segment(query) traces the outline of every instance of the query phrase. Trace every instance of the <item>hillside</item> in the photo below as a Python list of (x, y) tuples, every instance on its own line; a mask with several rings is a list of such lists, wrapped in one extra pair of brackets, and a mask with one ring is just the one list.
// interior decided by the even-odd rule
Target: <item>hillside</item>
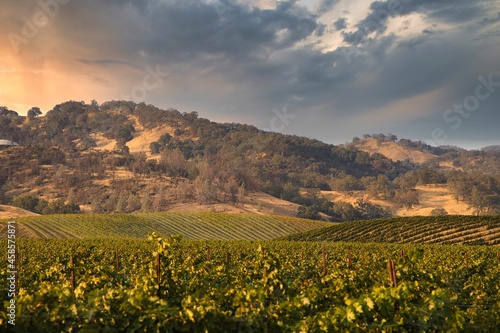
[(284, 237), (283, 240), (304, 241), (325, 241), (348, 242), (374, 242), (407, 243), (452, 244), (481, 244), (500, 245), (500, 216), (482, 216), (478, 217), (468, 216), (446, 216), (444, 217), (402, 217), (398, 218), (348, 222), (327, 227), (323, 229), (315, 230)]
[(183, 212), (223, 212), (280, 215), (335, 221), (378, 218), (390, 215), (430, 215), (435, 208), (443, 209), (450, 214), (492, 214), (500, 211), (500, 153), (494, 149), (483, 151), (466, 151), (452, 147), (432, 147), (426, 144), (383, 134), (369, 135), (345, 145), (335, 145), (308, 138), (262, 131), (253, 126), (234, 123), (216, 123), (200, 117), (197, 112), (186, 113), (173, 109), (162, 110), (152, 105), (122, 101), (112, 101), (101, 104), (70, 101), (57, 105), (44, 116), (23, 117), (13, 111), (0, 116), (0, 139), (16, 141), (20, 145), (0, 147), (0, 203), (12, 205), (40, 214), (74, 213), (78, 211), (91, 213)]
[(437, 208), (443, 208), (451, 215), (473, 215), (473, 209), (465, 202), (461, 201), (457, 202), (447, 185), (443, 184), (431, 184), (427, 185), (422, 185), (414, 186), (419, 196), (419, 204), (410, 209), (400, 206), (392, 200), (375, 199), (366, 191), (353, 191), (349, 193), (344, 193), (337, 191), (321, 191), (322, 195), (329, 200), (336, 202), (342, 201), (354, 204), (360, 199), (367, 200), (384, 208), (392, 211), (397, 216), (430, 216), (433, 210)]
[[(33, 217), (16, 218), (17, 238), (33, 238), (56, 239), (76, 238), (80, 239), (125, 237), (130, 238), (146, 238), (149, 233), (156, 232), (162, 237), (180, 233), (185, 239), (238, 240), (267, 240), (332, 225), (330, 223), (314, 221), (289, 217), (277, 217), (247, 214), (193, 213), (151, 213), (147, 214), (109, 214), (87, 215), (52, 215)], [(6, 219), (0, 222), (0, 238), (6, 238)]]
[(431, 153), (413, 148), (406, 147), (396, 142), (388, 141), (380, 141), (372, 138), (370, 139), (365, 139), (357, 141), (354, 145), (358, 149), (369, 153), (370, 154), (378, 153), (390, 159), (395, 162), (400, 161), (407, 161), (423, 164), (433, 159), (437, 156)]
[(30, 216), (35, 216), (40, 215), (17, 207), (16, 207), (5, 205), (0, 205), (0, 219), (19, 218), (19, 217)]

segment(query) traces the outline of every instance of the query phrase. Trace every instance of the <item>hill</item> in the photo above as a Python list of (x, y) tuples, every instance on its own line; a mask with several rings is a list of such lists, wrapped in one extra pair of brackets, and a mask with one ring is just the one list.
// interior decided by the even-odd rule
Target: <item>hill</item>
[(5, 205), (0, 205), (0, 219), (5, 219), (22, 217), (27, 216), (35, 216), (40, 215), (17, 207), (16, 207)]
[(355, 147), (360, 150), (373, 154), (378, 153), (396, 162), (408, 160), (408, 161), (423, 164), (433, 159), (437, 156), (425, 151), (409, 147), (406, 147), (396, 142), (390, 141), (382, 141), (371, 138), (360, 140), (355, 143)]
[[(464, 151), (455, 147), (432, 147), (426, 144), (383, 134), (367, 135), (346, 145), (335, 145), (308, 138), (262, 131), (253, 126), (233, 123), (216, 123), (200, 117), (197, 112), (186, 113), (173, 109), (162, 110), (152, 105), (122, 101), (112, 101), (101, 104), (69, 101), (57, 105), (44, 116), (24, 117), (13, 111), (0, 115), (0, 138), (17, 142), (20, 146), (0, 147), (0, 203), (14, 205), (42, 215), (81, 211), (88, 213), (127, 213), (169, 211), (208, 211), (281, 215), (336, 221), (377, 218), (392, 215), (429, 215), (436, 208), (451, 214), (491, 214), (500, 212), (500, 152), (494, 150), (482, 151)], [(328, 200), (328, 193), (340, 192), (344, 195)], [(364, 201), (352, 200), (357, 196)]]
[(445, 216), (443, 217), (407, 217), (348, 222), (306, 232), (284, 237), (283, 240), (304, 241), (330, 241), (353, 242), (374, 242), (407, 243), (454, 244), (481, 244), (500, 245), (500, 216)]
[[(138, 238), (146, 238), (149, 233), (155, 232), (162, 236), (168, 236), (174, 234), (181, 234), (186, 239), (209, 240), (267, 240), (331, 225), (331, 223), (313, 221), (290, 217), (254, 215), (250, 214), (194, 213), (150, 213), (148, 214), (112, 214), (80, 215), (50, 215), (34, 217), (26, 217), (15, 219), (18, 238), (43, 238), (47, 239), (86, 238), (113, 238), (117, 237)], [(6, 238), (6, 220), (0, 222), (0, 238)]]

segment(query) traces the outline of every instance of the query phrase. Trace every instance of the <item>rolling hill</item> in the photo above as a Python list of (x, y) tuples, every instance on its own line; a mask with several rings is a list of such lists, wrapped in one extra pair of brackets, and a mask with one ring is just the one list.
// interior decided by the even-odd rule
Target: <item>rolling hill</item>
[[(41, 214), (65, 213), (63, 205), (75, 205), (85, 213), (183, 212), (220, 212), (294, 216), (335, 221), (376, 218), (385, 216), (428, 215), (435, 209), (444, 210), (449, 214), (494, 214), (500, 212), (500, 152), (494, 149), (486, 151), (467, 151), (454, 147), (432, 147), (424, 143), (382, 134), (366, 135), (345, 145), (336, 145), (309, 138), (263, 131), (253, 126), (234, 123), (218, 123), (199, 117), (197, 112), (186, 113), (173, 109), (162, 110), (152, 105), (122, 101), (111, 101), (100, 104), (69, 101), (57, 105), (43, 116), (27, 118), (13, 111), (0, 117), (0, 138), (17, 142), (19, 146), (0, 147), (0, 204), (14, 205)], [(12, 210), (4, 210), (3, 218), (20, 216)], [(47, 204), (30, 205), (34, 200), (42, 200)], [(17, 198), (25, 204), (14, 203)], [(363, 206), (357, 204), (361, 198)]]
[(366, 221), (360, 221), (348, 222), (330, 226), (322, 229), (314, 230), (283, 237), (282, 240), (301, 241), (327, 241), (350, 242), (374, 242), (407, 243), (454, 244), (479, 244), (500, 245), (500, 216), (445, 216), (443, 217), (404, 217)]
[(20, 208), (6, 205), (0, 205), (0, 219), (5, 219), (22, 217), (27, 216), (37, 216), (40, 215)]
[[(332, 225), (331, 223), (321, 222), (291, 217), (257, 215), (253, 214), (201, 213), (146, 213), (142, 214), (51, 215), (34, 217), (24, 217), (15, 219), (18, 238), (70, 239), (107, 238), (123, 237), (130, 238), (146, 238), (149, 233), (155, 232), (162, 236), (181, 234), (185, 239), (198, 240), (267, 240)], [(0, 224), (0, 238), (6, 238), (7, 226), (5, 219)]]

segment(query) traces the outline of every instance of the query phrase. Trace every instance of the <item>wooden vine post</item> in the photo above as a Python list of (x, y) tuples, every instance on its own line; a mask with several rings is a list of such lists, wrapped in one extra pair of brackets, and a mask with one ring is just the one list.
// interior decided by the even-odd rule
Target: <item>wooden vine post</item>
[(387, 263), (388, 270), (390, 281), (391, 279), (392, 287), (395, 288), (397, 287), (397, 285), (396, 275), (394, 262), (393, 260), (389, 260)]
[(70, 259), (71, 273), (71, 283), (73, 290), (74, 290), (76, 286), (75, 278), (74, 265), (75, 267), (74, 260), (73, 256), (72, 255)]
[(352, 257), (351, 253), (351, 250), (349, 249), (347, 253), (347, 268), (350, 269), (351, 267), (351, 258), (352, 260), (351, 255)]
[[(391, 282), (393, 288), (396, 288), (397, 286), (396, 274), (394, 262), (393, 260), (389, 260), (387, 263), (388, 271)], [(394, 307), (394, 311), (395, 315), (396, 313), (399, 309), (399, 303), (397, 302), (395, 302)]]
[(158, 252), (156, 255), (156, 267), (157, 281), (158, 287), (157, 292), (157, 296), (160, 297), (161, 293), (161, 266), (160, 264), (161, 260), (160, 255)]
[(323, 275), (327, 276), (327, 262), (326, 249), (324, 244), (322, 244), (322, 251), (323, 267)]
[(120, 271), (119, 270), (119, 252), (118, 248), (116, 248), (115, 255), (115, 264), (116, 272)]
[(469, 256), (468, 252), (465, 252), (465, 260), (466, 268), (469, 269)]

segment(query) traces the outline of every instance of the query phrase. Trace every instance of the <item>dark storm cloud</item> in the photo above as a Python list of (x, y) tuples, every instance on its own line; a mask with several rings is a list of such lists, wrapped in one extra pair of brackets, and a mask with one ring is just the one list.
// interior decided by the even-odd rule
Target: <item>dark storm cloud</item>
[(489, 17), (487, 17), (481, 20), (480, 23), (486, 25), (490, 25), (495, 24), (499, 22), (500, 22), (500, 12), (497, 13)]
[(390, 18), (400, 16), (405, 16), (414, 13), (418, 13), (445, 23), (459, 23), (463, 24), (467, 22), (481, 18), (489, 13), (489, 6), (493, 2), (486, 0), (473, 1), (467, 0), (445, 1), (425, 0), (389, 0), (385, 1), (375, 1), (371, 3), (369, 14), (356, 25), (357, 30), (353, 32), (343, 33), (344, 41), (353, 45), (358, 45), (363, 43), (367, 40), (371, 34), (380, 34), (385, 32), (387, 28), (387, 24)]
[(346, 28), (347, 28), (347, 19), (348, 18), (342, 17), (333, 22), (333, 25), (337, 31), (342, 30)]
[[(123, 89), (117, 95), (127, 93), (143, 81), (146, 67), (155, 69), (157, 65), (170, 74), (168, 86), (148, 93), (149, 102), (168, 108), (173, 103), (185, 105), (212, 119), (222, 114), (230, 121), (245, 120), (267, 128), (272, 109), (285, 105), (298, 116), (290, 128), (301, 134), (318, 137), (331, 141), (340, 140), (335, 135), (359, 136), (361, 131), (380, 132), (379, 125), (390, 126), (396, 124), (393, 118), (408, 119), (416, 126), (411, 133), (427, 135), (426, 118), (430, 113), (438, 122), (443, 111), (467, 94), (476, 77), (499, 69), (494, 53), (498, 51), (498, 23), (500, 19), (497, 1), (439, 0), (393, 0), (356, 3), (368, 11), (367, 16), (356, 22), (347, 12), (335, 12), (339, 0), (320, 0), (313, 14), (299, 1), (279, 1), (271, 8), (263, 8), (243, 1), (231, 0), (218, 1), (214, 0), (74, 0), (61, 7), (60, 11), (19, 56), (57, 56), (58, 63), (78, 64), (91, 81)], [(9, 19), (9, 31), (20, 31), (23, 17), (30, 17), (38, 8), (33, 2), (20, 0), (0, 2), (0, 17)], [(419, 14), (427, 24), (416, 29), (409, 24), (405, 32), (387, 33), (389, 20), (394, 17), (404, 17), (414, 13)], [(418, 101), (418, 97), (440, 90), (446, 91), (433, 97), (425, 108), (414, 102), (397, 110), (392, 104), (407, 100)], [(495, 110), (492, 97), (484, 106), (470, 127), (481, 119), (499, 119), (491, 116)], [(360, 124), (353, 120), (385, 109), (387, 113), (379, 117), (379, 122)], [(344, 37), (344, 47), (330, 46), (333, 34)], [(322, 19), (343, 16), (332, 23), (337, 32), (328, 30)], [(349, 125), (333, 127), (340, 120)]]
[(229, 3), (204, 3), (199, 1), (186, 0), (170, 2), (154, 2), (145, 9), (147, 16), (143, 23), (147, 32), (142, 43), (144, 49), (153, 54), (157, 54), (165, 57), (186, 60), (186, 57), (195, 57), (202, 54), (221, 55), (235, 57), (264, 52), (268, 49), (275, 50), (289, 47), (311, 35), (319, 26), (314, 17), (306, 11), (299, 8), (294, 1), (281, 2), (275, 9), (265, 10), (255, 7), (250, 7), (237, 2)]
[(322, 14), (331, 11), (334, 6), (340, 1), (338, 0), (321, 0), (318, 6), (318, 8), (316, 12), (319, 14)]

